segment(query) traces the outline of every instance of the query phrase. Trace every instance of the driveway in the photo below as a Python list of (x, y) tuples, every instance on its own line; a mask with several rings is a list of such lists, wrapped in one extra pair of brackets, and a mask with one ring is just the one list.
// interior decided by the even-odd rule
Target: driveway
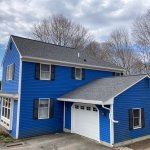
[(8, 147), (1, 147), (0, 149), (15, 150), (111, 150), (111, 148), (109, 148), (98, 143), (89, 139), (82, 137), (78, 135), (67, 133), (59, 133), (57, 134), (53, 134), (41, 136), (36, 137), (22, 140), (22, 145), (18, 146)]

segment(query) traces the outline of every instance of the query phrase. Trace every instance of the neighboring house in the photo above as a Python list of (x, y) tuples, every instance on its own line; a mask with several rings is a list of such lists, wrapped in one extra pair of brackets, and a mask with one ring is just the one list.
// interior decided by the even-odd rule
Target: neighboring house
[(1, 101), (1, 109), (0, 124), (12, 137), (17, 139), (50, 133), (62, 132), (64, 131), (78, 134), (98, 141), (104, 144), (112, 146), (116, 144), (125, 144), (130, 142), (148, 138), (150, 133), (150, 91), (149, 78), (147, 75), (127, 76), (122, 76), (124, 69), (113, 64), (108, 63), (99, 60), (93, 56), (89, 56), (84, 52), (79, 50), (42, 42), (15, 36), (11, 36), (7, 47), (3, 62), (2, 92), (0, 93)]

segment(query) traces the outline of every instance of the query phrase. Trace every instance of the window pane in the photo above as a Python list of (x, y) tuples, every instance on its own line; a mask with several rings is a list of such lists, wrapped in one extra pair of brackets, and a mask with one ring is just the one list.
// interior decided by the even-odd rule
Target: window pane
[(2, 116), (4, 116), (4, 106), (2, 109)]
[(44, 79), (50, 79), (50, 72), (41, 72), (41, 78)]
[(6, 118), (10, 119), (10, 109), (8, 109), (8, 117)]
[(134, 118), (134, 127), (136, 127), (140, 126), (140, 119), (138, 118)]
[(77, 67), (75, 72), (76, 74), (76, 78), (79, 78), (80, 80), (81, 76), (82, 69), (78, 68)]
[(134, 115), (133, 113), (134, 117), (140, 117), (140, 109), (137, 109), (133, 110)]
[(7, 108), (5, 108), (5, 116), (3, 116), (7, 118)]
[(49, 65), (41, 64), (41, 71), (50, 71), (50, 66)]
[(48, 108), (39, 108), (39, 118), (48, 118)]

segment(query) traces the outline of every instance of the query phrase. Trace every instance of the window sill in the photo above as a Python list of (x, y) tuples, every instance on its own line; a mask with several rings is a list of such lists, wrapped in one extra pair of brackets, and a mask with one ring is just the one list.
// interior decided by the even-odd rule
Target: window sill
[(50, 118), (38, 118), (38, 120), (45, 120)]
[(83, 80), (80, 78), (75, 78), (75, 80)]
[(133, 128), (134, 130), (142, 128), (143, 127), (138, 126), (140, 127), (135, 127)]
[(48, 80), (49, 81), (50, 80), (51, 82), (51, 79), (44, 79), (40, 78), (40, 80), (47, 81)]

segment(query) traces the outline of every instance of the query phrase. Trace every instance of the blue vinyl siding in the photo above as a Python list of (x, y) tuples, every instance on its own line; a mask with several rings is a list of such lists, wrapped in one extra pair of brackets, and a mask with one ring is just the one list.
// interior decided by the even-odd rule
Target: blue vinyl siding
[(12, 124), (13, 122), (12, 127), (12, 131), (10, 131), (10, 135), (14, 138), (16, 138), (16, 131), (17, 117), (17, 112), (18, 100), (14, 100), (13, 113), (13, 120)]
[[(20, 120), (19, 137), (25, 137), (43, 134), (50, 132), (61, 132), (63, 129), (63, 102), (60, 102), (56, 100), (57, 98), (70, 91), (86, 83), (99, 77), (101, 77), (112, 76), (112, 72), (86, 69), (85, 72), (85, 80), (76, 80), (72, 79), (71, 74), (71, 67), (57, 66), (55, 68), (55, 80), (53, 81), (35, 80), (35, 63), (27, 62), (23, 62), (22, 67), (22, 82), (21, 93)], [(36, 98), (55, 98), (54, 118), (50, 119), (38, 120), (33, 120), (33, 100)], [(69, 127), (69, 122), (68, 125)]]
[[(100, 106), (98, 106), (99, 110), (100, 122), (99, 126), (100, 124), (100, 140), (105, 142), (110, 143), (110, 123), (109, 114), (109, 110), (107, 110), (103, 108)], [(108, 107), (109, 109), (109, 106), (105, 106)]]
[(65, 102), (65, 127), (66, 129), (70, 129), (71, 131), (71, 107), (73, 103), (71, 102)]
[[(6, 53), (5, 58), (3, 65), (3, 69), (2, 82), (2, 92), (18, 92), (19, 75), (20, 60), (20, 56), (19, 53), (16, 48), (14, 44), (11, 40), (10, 38), (10, 43), (12, 43), (12, 48), (10, 51), (10, 44), (8, 45), (8, 49)], [(15, 64), (14, 79), (15, 80), (6, 81), (6, 74), (7, 66), (11, 64)]]
[[(115, 98), (114, 105), (114, 114), (115, 120), (117, 120), (120, 122), (114, 124), (114, 135), (115, 135), (114, 139), (115, 143), (116, 143), (132, 139), (137, 138), (143, 136), (149, 135), (150, 133), (150, 104), (149, 106), (150, 98), (150, 87), (145, 88), (144, 85), (144, 80), (146, 79), (143, 79), (143, 80), (136, 84), (126, 91)], [(145, 114), (145, 127), (143, 128), (133, 130), (129, 130), (129, 118), (128, 109), (132, 109), (133, 108), (144, 108)]]

